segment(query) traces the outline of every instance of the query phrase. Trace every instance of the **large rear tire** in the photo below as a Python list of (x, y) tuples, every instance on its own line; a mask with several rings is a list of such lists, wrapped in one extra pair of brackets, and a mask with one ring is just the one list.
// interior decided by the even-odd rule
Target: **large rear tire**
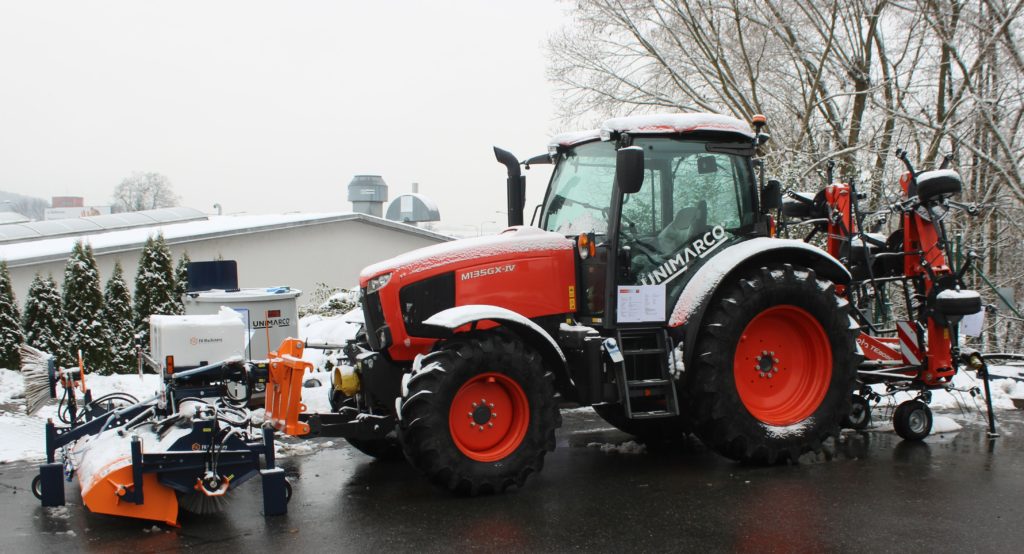
[(522, 486), (530, 474), (541, 471), (544, 456), (555, 447), (555, 430), (561, 423), (553, 374), (545, 369), (541, 356), (512, 334), (500, 330), (463, 335), (444, 343), (421, 360), (420, 369), (407, 380), (400, 408), (399, 438), (407, 459), (434, 483), (449, 490), (466, 495), (501, 492), (511, 485)]
[(859, 327), (849, 315), (849, 303), (835, 295), (833, 283), (817, 278), (813, 270), (786, 264), (759, 268), (727, 284), (716, 294), (703, 319), (697, 339), (692, 371), (687, 372), (686, 391), (695, 432), (707, 446), (727, 457), (744, 462), (768, 464), (797, 460), (803, 453), (820, 450), (824, 440), (838, 435), (840, 423), (849, 413), (859, 357), (855, 340)]

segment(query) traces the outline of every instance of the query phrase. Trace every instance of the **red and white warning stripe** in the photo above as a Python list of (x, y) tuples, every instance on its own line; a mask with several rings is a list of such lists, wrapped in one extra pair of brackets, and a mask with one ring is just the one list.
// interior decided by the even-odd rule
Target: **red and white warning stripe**
[(909, 365), (921, 365), (921, 353), (919, 343), (919, 336), (916, 322), (912, 321), (897, 321), (896, 324), (900, 345), (901, 352), (905, 362)]

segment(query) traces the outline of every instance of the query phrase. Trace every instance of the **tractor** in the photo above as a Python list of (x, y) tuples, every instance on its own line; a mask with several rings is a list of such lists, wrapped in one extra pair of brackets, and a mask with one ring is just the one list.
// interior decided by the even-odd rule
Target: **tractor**
[[(555, 136), (545, 154), (522, 161), (495, 147), (496, 158), (507, 167), (508, 228), (493, 236), (459, 240), (414, 251), (364, 268), (360, 278), (366, 330), (344, 348), (350, 364), (335, 369), (331, 414), (299, 414), (296, 386), (280, 387), (272, 373), (267, 416), (302, 433), (344, 437), (359, 450), (377, 458), (404, 457), (436, 484), (461, 494), (500, 492), (541, 470), (545, 454), (554, 449), (562, 405), (592, 406), (610, 424), (647, 442), (673, 440), (693, 432), (711, 449), (735, 461), (768, 464), (796, 461), (805, 453), (819, 451), (849, 413), (861, 351), (857, 343), (860, 326), (836, 288), (849, 285), (852, 274), (835, 257), (802, 241), (775, 238), (773, 212), (781, 205), (781, 184), (766, 180), (756, 150), (769, 139), (763, 115), (748, 122), (711, 113), (623, 117), (608, 120), (598, 130)], [(525, 181), (521, 168), (554, 163), (550, 184), (529, 225), (523, 225)]]

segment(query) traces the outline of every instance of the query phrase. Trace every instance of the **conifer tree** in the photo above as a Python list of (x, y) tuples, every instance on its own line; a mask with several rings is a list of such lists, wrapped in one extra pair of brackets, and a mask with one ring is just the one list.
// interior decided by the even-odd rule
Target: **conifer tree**
[(6, 261), (0, 261), (0, 367), (18, 370), (21, 364), (19, 346), (24, 340), (19, 318), (17, 306), (11, 286), (9, 273)]
[(183, 252), (177, 263), (175, 270), (175, 298), (177, 302), (178, 309), (177, 313), (182, 315), (185, 313), (183, 296), (187, 293), (188, 283), (188, 265), (191, 261), (187, 252)]
[(134, 373), (137, 369), (137, 357), (135, 351), (135, 328), (133, 317), (131, 299), (119, 260), (115, 264), (112, 275), (105, 286), (103, 318), (110, 337), (110, 369), (116, 373)]
[(44, 279), (37, 273), (31, 283), (26, 301), (23, 325), (25, 332), (25, 340), (27, 344), (54, 356), (58, 365), (65, 367), (72, 364), (67, 348), (70, 329), (64, 313), (61, 295), (57, 285), (51, 275)]
[(175, 288), (172, 256), (161, 233), (154, 237), (150, 237), (145, 244), (141, 256), (135, 281), (135, 294), (133, 311), (136, 334), (140, 336), (144, 347), (148, 349), (149, 339), (149, 315), (159, 314), (174, 315), (177, 311), (176, 303), (173, 297)]
[(77, 353), (81, 351), (86, 370), (106, 373), (109, 356), (109, 338), (102, 318), (103, 300), (100, 277), (91, 246), (77, 240), (66, 264), (63, 287), (64, 310), (70, 329), (68, 337), (68, 350), (71, 358), (77, 361)]

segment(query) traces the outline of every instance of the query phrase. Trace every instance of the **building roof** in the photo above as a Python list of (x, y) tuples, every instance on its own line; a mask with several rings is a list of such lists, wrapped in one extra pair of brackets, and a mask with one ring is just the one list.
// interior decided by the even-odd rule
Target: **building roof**
[[(11, 267), (15, 267), (62, 260), (67, 258), (77, 240), (83, 240), (90, 243), (96, 255), (136, 250), (141, 248), (149, 237), (161, 231), (169, 244), (177, 244), (298, 227), (345, 221), (360, 221), (367, 224), (445, 241), (453, 237), (404, 224), (364, 214), (341, 212), (328, 213), (301, 213), (254, 215), (205, 216), (203, 220), (159, 224), (114, 231), (94, 230), (59, 237), (0, 244), (0, 259), (6, 260)], [(81, 219), (96, 219), (106, 215)]]
[(31, 221), (31, 219), (17, 212), (5, 211), (0, 213), (0, 225), (15, 224), (23, 223)]
[(134, 212), (130, 212), (87, 217), (50, 220), (4, 225), (0, 226), (0, 244), (4, 244), (32, 240), (42, 240), (65, 236), (79, 236), (87, 234), (181, 222), (203, 220), (207, 219), (207, 215), (196, 209), (184, 207), (174, 207)]

